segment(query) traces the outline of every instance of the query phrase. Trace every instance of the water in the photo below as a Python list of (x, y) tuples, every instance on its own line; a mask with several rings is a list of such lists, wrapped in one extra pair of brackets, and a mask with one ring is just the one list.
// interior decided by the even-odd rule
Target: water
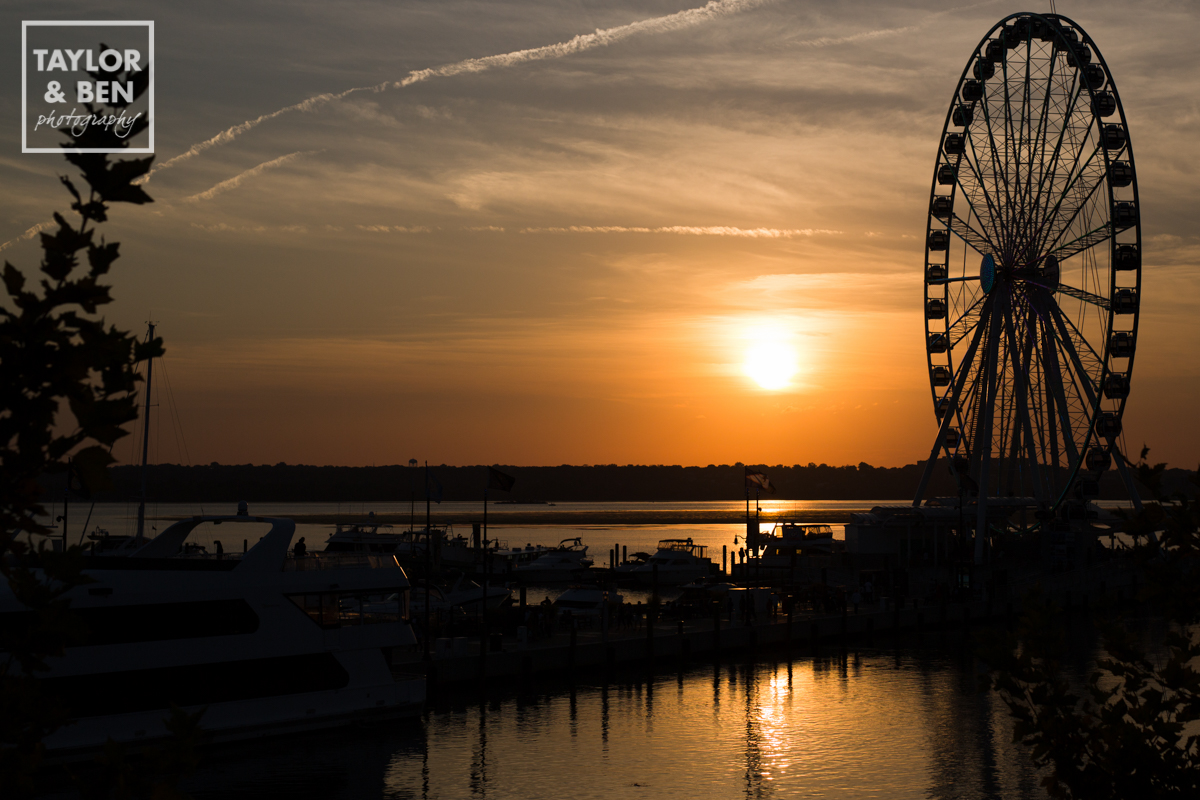
[[(561, 503), (554, 506), (528, 505), (489, 505), (489, 536), (515, 547), (529, 544), (556, 545), (563, 539), (581, 538), (598, 565), (607, 566), (609, 549), (619, 543), (628, 553), (641, 552), (653, 553), (659, 539), (692, 537), (696, 544), (709, 546), (708, 555), (719, 563), (722, 545), (736, 551), (745, 532), (745, 524), (621, 525), (506, 524), (505, 515), (520, 514), (524, 517), (550, 512), (623, 512), (652, 511), (744, 513), (743, 502), (692, 502), (688, 503)], [(70, 543), (79, 543), (85, 521), (89, 532), (101, 528), (116, 536), (136, 534), (137, 505), (133, 503), (97, 503), (94, 508), (77, 502), (70, 509), (68, 537)], [(254, 516), (348, 515), (360, 521), (366, 513), (405, 515), (410, 509), (409, 503), (254, 503), (249, 510)], [(163, 503), (146, 505), (146, 535), (152, 537), (173, 523), (171, 519), (202, 514), (231, 514), (236, 512), (236, 504)], [(786, 513), (791, 520), (804, 521), (805, 511), (856, 510), (898, 501), (761, 501), (762, 510), (771, 514)], [(228, 553), (240, 549), (247, 532), (246, 525), (236, 529), (237, 541), (229, 541), (229, 529), (208, 525), (198, 527), (188, 539), (214, 550), (214, 542), (226, 534), (222, 545)], [(304, 536), (310, 550), (320, 550), (335, 528), (332, 524), (297, 523), (296, 537)], [(480, 513), (482, 503), (446, 502), (437, 507), (438, 513), (453, 519), (454, 514)], [(251, 534), (249, 546), (270, 528), (265, 525)], [(843, 525), (832, 525), (836, 539), (843, 537)], [(470, 525), (461, 526), (455, 531), (470, 536)], [(423, 525), (423, 509), (418, 509), (416, 525)], [(61, 504), (51, 510), (54, 516), (61, 515)], [(762, 523), (762, 528), (769, 531), (773, 523)]]
[(484, 698), (470, 692), (436, 700), (421, 720), (400, 721), (378, 729), (333, 732), (249, 746), (220, 756), (185, 787), (199, 798), (249, 798), (269, 794), (294, 798), (493, 798), (599, 800), (637, 798), (1044, 798), (1037, 776), (1026, 756), (1011, 742), (1011, 726), (1002, 703), (978, 691), (977, 666), (967, 651), (934, 635), (918, 647), (899, 650), (863, 649), (784, 660), (692, 664), (677, 672), (632, 672), (568, 681), (544, 681)]

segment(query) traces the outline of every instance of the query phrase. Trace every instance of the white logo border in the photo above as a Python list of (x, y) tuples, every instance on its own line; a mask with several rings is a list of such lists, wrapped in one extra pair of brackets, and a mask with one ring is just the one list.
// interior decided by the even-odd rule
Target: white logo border
[[(157, 69), (154, 59), (154, 20), (46, 21), (23, 20), (21, 35), (21, 78), (22, 126), (21, 137), (22, 153), (59, 153), (154, 154), (155, 109), (154, 100), (154, 82)], [(149, 118), (149, 140), (146, 148), (31, 148), (27, 146), (28, 127), (27, 82), (28, 51), (27, 46), (27, 30), (29, 26), (48, 27), (78, 26), (82, 27), (99, 26), (141, 26), (147, 26), (149, 35), (149, 45), (148, 60), (151, 72), (148, 88), (149, 96), (148, 114)]]

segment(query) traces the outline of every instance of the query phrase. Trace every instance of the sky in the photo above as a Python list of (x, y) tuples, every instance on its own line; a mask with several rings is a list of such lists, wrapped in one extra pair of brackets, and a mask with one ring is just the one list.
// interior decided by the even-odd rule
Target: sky
[[(965, 64), (989, 27), (1011, 12), (1049, 9), (1012, 3), (776, 2), (326, 2), (17, 2), (0, 6), (0, 181), (0, 256), (29, 271), (41, 253), (30, 230), (68, 204), (56, 177), (68, 170), (62, 156), (20, 153), (20, 20), (154, 19), (156, 43), (156, 169), (146, 187), (154, 204), (114, 207), (103, 234), (121, 243), (106, 320), (137, 332), (153, 319), (166, 345), (151, 460), (177, 463), (444, 464), (908, 464), (927, 457), (937, 428), (926, 371), (922, 309), (923, 241), (931, 176), (947, 108)], [(1200, 358), (1197, 122), (1200, 118), (1200, 11), (1189, 2), (1058, 2), (1102, 50), (1124, 103), (1137, 162), (1145, 243), (1138, 357), (1124, 422), (1127, 447), (1182, 467), (1200, 463)], [(113, 454), (136, 461), (130, 436)]]

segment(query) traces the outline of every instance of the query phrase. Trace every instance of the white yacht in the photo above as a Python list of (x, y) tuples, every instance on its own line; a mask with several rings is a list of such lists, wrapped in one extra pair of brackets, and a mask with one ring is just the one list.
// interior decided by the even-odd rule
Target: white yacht
[(657, 552), (643, 564), (623, 574), (643, 585), (650, 585), (657, 581), (661, 585), (674, 585), (686, 583), (711, 575), (713, 568), (712, 562), (706, 555), (707, 547), (694, 544), (692, 538), (686, 539), (667, 539), (659, 541)]
[[(49, 660), (50, 671), (43, 676), (42, 692), (63, 697), (73, 719), (44, 740), (49, 752), (63, 755), (94, 750), (108, 741), (139, 743), (166, 736), (164, 720), (172, 703), (190, 711), (206, 708), (200, 725), (216, 742), (340, 725), (363, 718), (420, 714), (425, 696), (424, 677), (392, 674), (390, 651), (417, 643), (408, 621), (409, 581), (393, 555), (333, 554), (288, 557), (295, 526), (291, 519), (239, 516), (197, 516), (179, 522), (119, 557), (97, 555), (86, 558), (85, 574), (93, 581), (69, 592), (70, 606), (88, 632), (86, 641)], [(208, 523), (270, 526), (246, 554), (184, 555), (186, 539), (198, 526)], [(0, 585), (0, 613), (25, 613), (5, 583)]]
[(586, 570), (591, 567), (593, 561), (587, 557), (587, 546), (582, 544), (580, 536), (573, 539), (563, 539), (558, 547), (545, 552), (529, 563), (516, 566), (513, 570), (514, 577), (524, 582), (533, 584), (566, 582), (577, 579)]
[(763, 566), (788, 566), (793, 558), (798, 555), (821, 554), (831, 553), (834, 548), (834, 536), (831, 526), (824, 524), (803, 524), (792, 522), (784, 522), (776, 525), (770, 534), (760, 537), (759, 544)]
[(615, 591), (594, 586), (572, 586), (554, 601), (553, 605), (558, 611), (560, 621), (569, 615), (591, 621), (599, 620), (606, 606), (609, 610), (609, 624), (616, 625), (617, 613), (624, 597)]
[[(433, 583), (428, 585), (431, 611), (449, 611), (453, 609), (459, 609), (468, 614), (478, 613), (482, 602), (484, 610), (491, 610), (499, 607), (512, 596), (512, 592), (508, 587), (492, 585), (486, 582), (482, 585), (462, 575), (453, 583)], [(419, 579), (412, 588), (411, 601), (412, 614), (419, 619), (424, 610), (427, 584)]]

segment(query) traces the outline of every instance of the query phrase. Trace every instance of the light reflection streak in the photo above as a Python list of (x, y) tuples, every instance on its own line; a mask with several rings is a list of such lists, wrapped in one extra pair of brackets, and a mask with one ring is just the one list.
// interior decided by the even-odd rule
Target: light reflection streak
[[(890, 651), (851, 652), (774, 662), (719, 663), (595, 684), (578, 681), (576, 688), (499, 701), (489, 710), (430, 714), (425, 733), (431, 745), (394, 759), (384, 778), (386, 796), (415, 797), (490, 796), (508, 798), (562, 796), (582, 800), (616, 800), (637, 796), (672, 798), (768, 798), (796, 796), (930, 798), (1043, 797), (1034, 773), (1007, 738), (1012, 732), (1001, 707), (976, 693), (974, 668), (957, 661)], [(587, 775), (564, 785), (564, 776)]]

